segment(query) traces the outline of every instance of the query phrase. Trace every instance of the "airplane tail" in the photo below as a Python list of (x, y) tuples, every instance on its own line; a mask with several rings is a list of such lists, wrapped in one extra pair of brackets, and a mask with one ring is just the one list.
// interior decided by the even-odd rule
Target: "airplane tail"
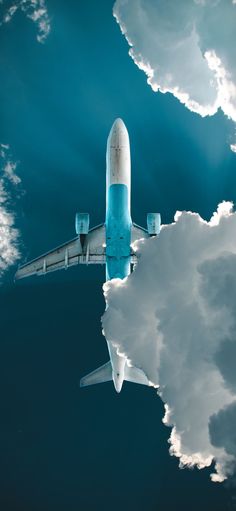
[(91, 385), (105, 382), (113, 380), (112, 379), (112, 368), (110, 360), (109, 362), (108, 362), (92, 372), (85, 376), (80, 380), (80, 387), (88, 386)]
[[(80, 387), (83, 387), (91, 385), (105, 382), (113, 380), (112, 370), (112, 366), (110, 361), (83, 377), (80, 381)], [(150, 386), (149, 381), (146, 376), (144, 372), (140, 369), (133, 366), (129, 367), (126, 363), (124, 373), (124, 380), (135, 383)]]

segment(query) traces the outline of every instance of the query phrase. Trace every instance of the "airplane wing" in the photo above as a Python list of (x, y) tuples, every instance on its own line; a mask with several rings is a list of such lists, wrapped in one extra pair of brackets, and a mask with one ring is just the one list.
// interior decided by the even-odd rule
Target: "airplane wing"
[(133, 243), (138, 240), (144, 238), (149, 238), (150, 236), (147, 230), (147, 229), (144, 228), (134, 223), (133, 224), (131, 230), (131, 243)]
[(134, 223), (132, 224), (131, 233), (131, 263), (135, 265), (137, 263), (138, 257), (137, 253), (133, 250), (132, 245), (134, 242), (144, 238), (149, 238), (150, 236), (147, 230), (144, 228)]
[(93, 228), (86, 234), (82, 234), (58, 247), (21, 266), (16, 272), (15, 279), (19, 279), (34, 275), (40, 275), (61, 269), (66, 269), (77, 264), (104, 264), (106, 260), (105, 253), (105, 225), (103, 224)]

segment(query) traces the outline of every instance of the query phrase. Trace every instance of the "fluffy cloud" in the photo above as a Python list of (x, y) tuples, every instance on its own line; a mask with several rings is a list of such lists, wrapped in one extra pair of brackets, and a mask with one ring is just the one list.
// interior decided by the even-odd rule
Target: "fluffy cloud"
[[(8, 23), (12, 18), (15, 13), (19, 10), (25, 13), (27, 17), (33, 21), (37, 26), (37, 38), (38, 42), (43, 43), (49, 35), (50, 31), (50, 21), (45, 3), (45, 0), (16, 0), (11, 2), (11, 5), (5, 9), (4, 13), (0, 22), (0, 26), (3, 23)], [(0, 2), (4, 5), (4, 1)]]
[(236, 123), (236, 75), (235, 52), (236, 13), (235, 2), (230, 0), (183, 0), (176, 2), (169, 0), (161, 0), (157, 2), (150, 0), (116, 0), (113, 11), (115, 17), (130, 46), (129, 54), (139, 68), (145, 72), (148, 77), (148, 82), (154, 91), (167, 92), (171, 93), (181, 101), (186, 107), (202, 116), (215, 114), (219, 108), (231, 119)]
[(3, 169), (4, 174), (12, 183), (16, 185), (20, 183), (21, 181), (21, 180), (17, 174), (15, 172), (17, 166), (17, 162), (7, 161), (4, 166)]
[(233, 473), (236, 457), (235, 439), (236, 399), (236, 373), (235, 369), (236, 349), (236, 213), (232, 213), (232, 203), (222, 202), (208, 223), (197, 214), (190, 212), (176, 212), (174, 224), (162, 226), (160, 237), (137, 241), (136, 248), (139, 260), (134, 272), (124, 280), (115, 279), (106, 283), (104, 289), (107, 308), (102, 320), (105, 337), (134, 365), (143, 369), (149, 379), (158, 389), (158, 393), (165, 404), (165, 424), (173, 427), (170, 438), (171, 454), (179, 457), (181, 466), (197, 466), (201, 468), (211, 465), (214, 459), (216, 472), (211, 476), (213, 481), (222, 481)]
[(18, 247), (19, 241), (19, 232), (15, 225), (15, 217), (11, 207), (12, 187), (16, 187), (21, 181), (15, 172), (16, 171), (17, 163), (13, 162), (10, 156), (9, 146), (4, 144), (0, 144), (0, 172), (1, 170), (0, 179), (0, 277), (2, 276), (4, 271), (11, 265), (15, 263), (20, 256)]
[(223, 447), (228, 454), (226, 462), (227, 470), (230, 473), (235, 473), (236, 463), (236, 401), (233, 402), (233, 403), (221, 410), (216, 414), (211, 417), (210, 422), (209, 428), (210, 432), (211, 440), (214, 445), (221, 448)]

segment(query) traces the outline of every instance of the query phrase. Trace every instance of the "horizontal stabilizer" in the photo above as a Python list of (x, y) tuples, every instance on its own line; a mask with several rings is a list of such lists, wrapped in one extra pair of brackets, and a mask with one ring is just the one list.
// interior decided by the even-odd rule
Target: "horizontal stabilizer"
[(113, 380), (112, 379), (112, 368), (110, 360), (109, 362), (100, 367), (87, 375), (80, 380), (80, 387), (88, 386), (91, 385), (105, 382)]
[(132, 366), (130, 367), (126, 364), (125, 366), (125, 370), (124, 379), (127, 381), (139, 384), (141, 384), (149, 386), (149, 381), (144, 372), (140, 369), (136, 367)]

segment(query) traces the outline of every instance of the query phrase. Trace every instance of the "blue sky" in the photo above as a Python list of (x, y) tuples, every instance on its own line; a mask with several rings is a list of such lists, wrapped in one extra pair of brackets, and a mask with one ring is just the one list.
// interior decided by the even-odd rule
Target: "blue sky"
[[(103, 221), (105, 213), (105, 153), (107, 136), (115, 117), (122, 117), (130, 134), (132, 165), (132, 218), (136, 222), (144, 225), (147, 211), (160, 211), (164, 222), (172, 222), (176, 209), (197, 211), (208, 220), (221, 199), (236, 201), (235, 155), (228, 149), (233, 126), (222, 113), (204, 119), (188, 110), (169, 94), (155, 94), (146, 83), (146, 78), (128, 55), (128, 46), (112, 14), (113, 1), (79, 3), (48, 0), (47, 4), (52, 30), (43, 45), (36, 40), (37, 26), (21, 12), (17, 12), (10, 22), (0, 27), (2, 76), (0, 87), (0, 107), (1, 111), (0, 142), (10, 146), (12, 158), (18, 162), (17, 173), (21, 179), (21, 193), (9, 201), (9, 209), (14, 212), (20, 235), (21, 261), (35, 256), (74, 236), (74, 217), (76, 211), (89, 211), (92, 226)], [(13, 285), (14, 267), (3, 275), (0, 293), (2, 317), (1, 366), (1, 455), (0, 468), (2, 487), (0, 494), (1, 508), (12, 511), (36, 509), (55, 510), (129, 509), (152, 511), (162, 508), (176, 510), (199, 509), (225, 510), (231, 496), (224, 486), (214, 485), (209, 481), (209, 471), (179, 471), (177, 460), (169, 457), (167, 439), (170, 433), (162, 424), (163, 406), (152, 390), (126, 384), (120, 396), (116, 395), (111, 385), (103, 385), (81, 391), (78, 384), (80, 377), (107, 360), (106, 345), (101, 333), (100, 318), (105, 308), (101, 288), (104, 277), (102, 268), (78, 268), (49, 276), (44, 280), (36, 279)]]

